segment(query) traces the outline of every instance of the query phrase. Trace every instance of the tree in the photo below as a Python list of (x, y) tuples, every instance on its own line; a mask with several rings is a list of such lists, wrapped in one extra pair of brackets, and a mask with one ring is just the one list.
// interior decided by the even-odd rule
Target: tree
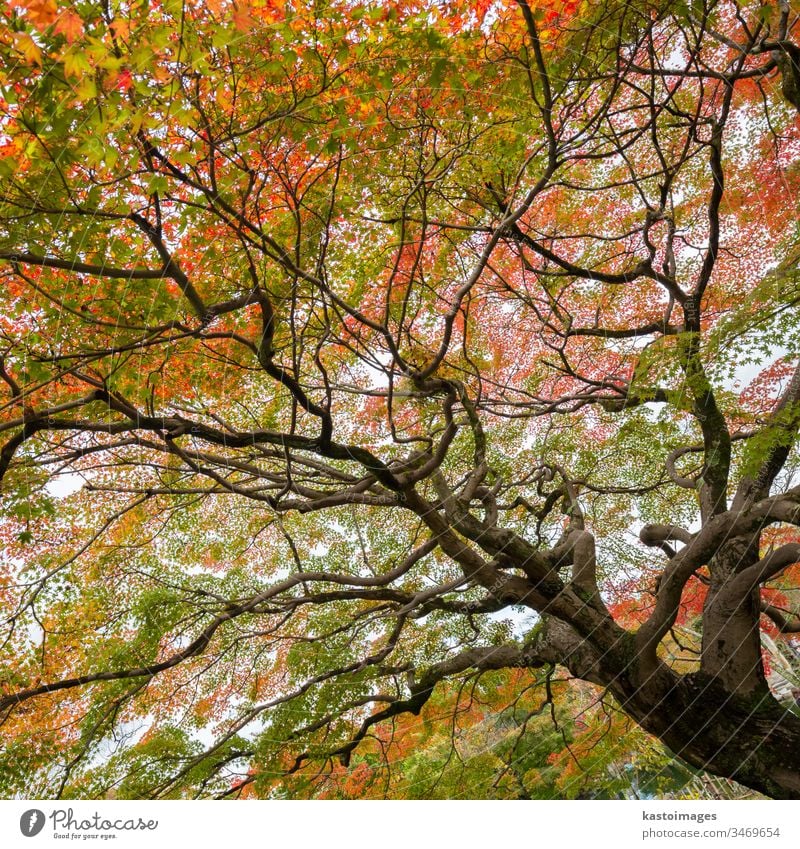
[(18, 0), (3, 11), (0, 196), (3, 560), (3, 788), (43, 796), (229, 795), (272, 788), (276, 775), (324, 770), (374, 747), (449, 684), (504, 670), (550, 699), (553, 673), (587, 682), (687, 763), (775, 797), (800, 797), (800, 720), (768, 687), (760, 636), (796, 633), (800, 498), (793, 447), (800, 418), (798, 291), (798, 23), (788, 0), (612, 0), (331, 2)]

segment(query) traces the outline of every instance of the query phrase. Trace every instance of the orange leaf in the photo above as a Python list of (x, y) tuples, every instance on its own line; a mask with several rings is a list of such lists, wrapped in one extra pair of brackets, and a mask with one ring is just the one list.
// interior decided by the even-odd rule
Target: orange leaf
[(25, 0), (22, 4), (28, 12), (29, 19), (39, 28), (45, 28), (51, 25), (55, 21), (58, 16), (58, 12), (55, 0)]
[(255, 22), (250, 9), (247, 3), (239, 3), (234, 5), (232, 19), (235, 28), (242, 32), (248, 31), (253, 29)]
[(56, 34), (64, 35), (70, 45), (83, 35), (84, 30), (81, 18), (73, 10), (65, 10), (59, 17), (54, 28)]

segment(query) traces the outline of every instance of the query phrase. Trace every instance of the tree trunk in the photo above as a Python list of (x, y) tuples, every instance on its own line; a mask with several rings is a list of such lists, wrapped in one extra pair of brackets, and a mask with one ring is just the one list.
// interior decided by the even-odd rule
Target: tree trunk
[(655, 667), (641, 665), (630, 640), (619, 636), (615, 646), (589, 648), (588, 643), (561, 623), (549, 623), (543, 638), (566, 660), (571, 673), (603, 686), (615, 696), (626, 713), (650, 733), (657, 737), (677, 756), (693, 766), (735, 781), (774, 798), (800, 798), (800, 717), (776, 700), (763, 680), (762, 668), (759, 687), (745, 692), (740, 685), (728, 686), (730, 669), (717, 676), (702, 671), (680, 677), (659, 660)]
[(758, 536), (753, 539), (734, 539), (724, 544), (710, 562), (711, 581), (703, 612), (703, 627), (701, 668), (705, 674), (716, 679), (728, 692), (744, 696), (768, 692), (762, 661), (759, 623), (760, 615), (760, 594), (758, 588), (743, 597), (728, 594), (727, 588), (731, 578), (759, 559)]
[(645, 729), (657, 736), (678, 756), (693, 766), (736, 781), (774, 798), (800, 799), (800, 719), (780, 703), (767, 691), (749, 698), (729, 691), (717, 680), (700, 673), (682, 678), (660, 703), (639, 718), (631, 711)]

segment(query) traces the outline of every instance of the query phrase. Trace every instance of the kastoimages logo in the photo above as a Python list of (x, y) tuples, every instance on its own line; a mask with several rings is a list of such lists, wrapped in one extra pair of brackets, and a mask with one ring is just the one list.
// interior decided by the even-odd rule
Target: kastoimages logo
[(38, 835), (42, 830), (45, 824), (46, 819), (44, 814), (41, 810), (35, 809), (31, 809), (22, 814), (20, 821), (20, 829), (23, 835), (30, 837)]

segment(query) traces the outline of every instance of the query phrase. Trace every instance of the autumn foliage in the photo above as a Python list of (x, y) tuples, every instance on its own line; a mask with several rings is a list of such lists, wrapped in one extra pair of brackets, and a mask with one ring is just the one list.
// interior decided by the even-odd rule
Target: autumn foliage
[(794, 448), (800, 417), (797, 190), (800, 179), (800, 22), (787, 0), (518, 0), (290, 3), (283, 0), (12, 1), (0, 14), (0, 675), (0, 793), (52, 797), (572, 797), (678, 793), (703, 769), (774, 797), (800, 796), (800, 722), (789, 691), (798, 684), (800, 497)]

